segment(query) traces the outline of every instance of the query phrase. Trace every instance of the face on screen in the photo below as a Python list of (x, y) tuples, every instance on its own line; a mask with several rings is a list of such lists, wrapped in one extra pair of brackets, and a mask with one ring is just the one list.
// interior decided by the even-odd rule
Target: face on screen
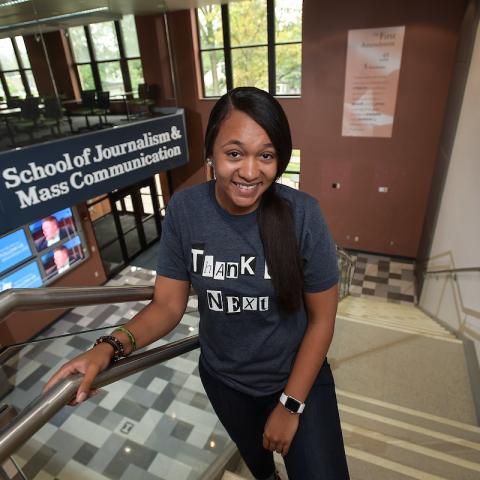
[(57, 268), (61, 268), (69, 263), (69, 259), (68, 250), (65, 248), (61, 248), (54, 251), (54, 262)]
[(47, 219), (43, 221), (42, 226), (42, 231), (46, 240), (51, 240), (55, 238), (58, 234), (59, 233), (59, 229), (57, 220), (53, 219)]

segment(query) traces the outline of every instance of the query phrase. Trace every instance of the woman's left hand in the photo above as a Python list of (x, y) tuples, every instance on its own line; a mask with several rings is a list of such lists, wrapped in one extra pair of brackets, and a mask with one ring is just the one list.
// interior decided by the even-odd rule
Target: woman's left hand
[(290, 413), (284, 406), (278, 403), (268, 418), (264, 428), (263, 441), (263, 447), (268, 450), (275, 451), (285, 456), (287, 454), (294, 436), (298, 428), (299, 422), (299, 415)]

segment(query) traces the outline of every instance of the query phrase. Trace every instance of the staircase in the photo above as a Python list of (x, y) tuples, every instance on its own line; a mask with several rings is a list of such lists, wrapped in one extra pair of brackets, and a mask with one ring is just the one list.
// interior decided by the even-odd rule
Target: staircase
[[(349, 296), (339, 304), (335, 335), (328, 357), (335, 375), (337, 396), (351, 480), (480, 480), (480, 429), (478, 425), (466, 367), (462, 342), (412, 304), (398, 304), (374, 297), (357, 297)], [(222, 478), (226, 480), (253, 479), (245, 464), (241, 462), (235, 472), (225, 472)], [(276, 461), (282, 480), (288, 480), (282, 457), (278, 454)], [(291, 479), (296, 480), (317, 480), (313, 479)]]

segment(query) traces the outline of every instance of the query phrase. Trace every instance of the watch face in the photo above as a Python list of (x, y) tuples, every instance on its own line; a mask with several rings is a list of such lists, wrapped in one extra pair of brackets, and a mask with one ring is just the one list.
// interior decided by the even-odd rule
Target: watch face
[(297, 412), (300, 407), (301, 404), (295, 400), (291, 398), (287, 398), (285, 403), (285, 407), (289, 410), (294, 411), (292, 412)]

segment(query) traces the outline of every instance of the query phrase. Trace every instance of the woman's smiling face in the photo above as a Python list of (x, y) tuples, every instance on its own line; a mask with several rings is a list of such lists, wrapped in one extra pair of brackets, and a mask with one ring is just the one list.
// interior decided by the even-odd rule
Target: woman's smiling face
[(234, 215), (246, 214), (256, 210), (261, 200), (262, 195), (274, 181), (277, 173), (277, 156), (274, 146), (264, 129), (245, 113), (235, 109), (230, 111), (226, 118), (222, 122), (213, 146), (213, 160), (216, 180), (215, 189), (216, 199), (225, 210)]

